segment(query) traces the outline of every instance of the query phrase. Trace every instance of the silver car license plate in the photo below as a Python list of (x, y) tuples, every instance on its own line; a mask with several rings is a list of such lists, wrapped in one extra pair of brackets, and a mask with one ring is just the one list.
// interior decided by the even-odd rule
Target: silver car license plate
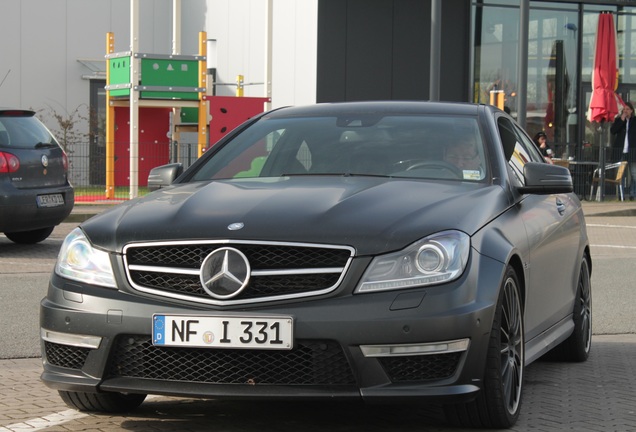
[(190, 316), (154, 314), (152, 327), (153, 345), (165, 346), (256, 349), (283, 350), (293, 349), (293, 318), (285, 316)]
[(38, 207), (52, 207), (64, 205), (64, 199), (62, 194), (49, 194), (45, 195), (37, 195), (37, 203)]

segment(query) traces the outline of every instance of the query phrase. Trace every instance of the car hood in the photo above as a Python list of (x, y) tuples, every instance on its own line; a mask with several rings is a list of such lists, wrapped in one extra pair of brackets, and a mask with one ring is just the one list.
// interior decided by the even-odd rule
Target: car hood
[[(348, 245), (355, 247), (358, 255), (374, 254), (399, 249), (429, 234), (448, 229), (458, 229), (471, 235), (508, 206), (506, 195), (500, 186), (464, 182), (377, 178), (373, 177), (305, 177), (295, 177), (242, 179), (183, 184), (169, 187), (112, 208), (86, 221), (82, 227), (94, 245), (107, 250), (120, 252), (125, 244), (131, 242), (220, 239), (295, 242)], [(229, 226), (236, 223), (244, 224), (240, 230), (229, 230)]]

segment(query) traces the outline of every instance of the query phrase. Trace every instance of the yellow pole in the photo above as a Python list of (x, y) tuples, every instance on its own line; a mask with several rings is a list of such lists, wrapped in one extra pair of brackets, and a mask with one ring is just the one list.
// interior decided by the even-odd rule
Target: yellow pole
[[(115, 157), (114, 144), (115, 124), (114, 120), (115, 116), (115, 109), (111, 102), (110, 90), (106, 90), (106, 188), (105, 193), (107, 199), (114, 199), (115, 195), (114, 184), (114, 161)], [(107, 54), (112, 54), (114, 51), (114, 33), (108, 31), (106, 41), (106, 50)], [(110, 83), (110, 64), (107, 59), (106, 76), (106, 81), (107, 87)]]
[(500, 90), (497, 95), (497, 107), (502, 110), (504, 110), (504, 91), (502, 90)]
[(239, 97), (243, 97), (244, 95), (244, 76), (242, 75), (238, 75), (237, 78), (237, 83), (236, 96)]
[(199, 52), (202, 59), (199, 62), (199, 87), (205, 89), (198, 94), (199, 101), (198, 114), (198, 157), (202, 155), (204, 150), (207, 145), (207, 102), (204, 97), (207, 93), (207, 63), (206, 59), (207, 55), (207, 32), (199, 32)]
[(491, 90), (490, 93), (490, 105), (492, 105), (496, 106), (503, 111), (504, 107), (504, 91), (502, 90)]

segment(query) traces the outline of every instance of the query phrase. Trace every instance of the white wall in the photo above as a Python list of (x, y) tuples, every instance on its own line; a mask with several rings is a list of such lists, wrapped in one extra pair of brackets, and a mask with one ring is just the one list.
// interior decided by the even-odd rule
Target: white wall
[(310, 104), (316, 102), (317, 42), (317, 8), (318, 0), (305, 0), (301, 1), (289, 0), (274, 0), (274, 36), (273, 87), (272, 92), (273, 106)]
[[(0, 16), (4, 17), (0, 30), (0, 76), (7, 77), (0, 88), (0, 105), (30, 108), (40, 111), (42, 117), (52, 110), (61, 115), (69, 114), (79, 107), (89, 107), (89, 82), (81, 77), (91, 73), (78, 59), (91, 59), (104, 61), (106, 50), (106, 34), (110, 31), (115, 33), (115, 51), (128, 51), (130, 46), (130, 1), (124, 0), (0, 0)], [(140, 6), (152, 20), (145, 19), (140, 31), (140, 51), (153, 52), (161, 42), (170, 46), (170, 23), (171, 11), (163, 12), (165, 0), (141, 0)], [(55, 128), (47, 118), (43, 118), (48, 125)]]
[[(130, 0), (0, 0), (0, 15), (3, 19), (0, 28), (0, 83), (0, 106), (16, 106), (66, 114), (89, 104), (89, 82), (81, 77), (91, 72), (76, 59), (104, 60), (106, 51), (106, 32), (113, 32), (115, 36), (115, 52), (128, 51), (130, 47)], [(244, 75), (246, 83), (264, 83), (265, 69), (265, 0), (181, 0), (181, 54), (198, 54), (198, 33), (206, 30), (208, 38), (218, 40), (218, 61), (217, 74), (219, 82), (235, 84), (238, 74)], [(309, 104), (316, 101), (317, 0), (273, 0), (273, 47), (272, 106)], [(140, 0), (139, 52), (169, 54), (172, 50), (172, 0)], [(265, 96), (265, 84), (246, 86), (244, 96)], [(235, 95), (235, 86), (218, 86), (217, 95)], [(57, 129), (50, 119), (42, 118), (50, 128)]]
[[(315, 103), (316, 98), (317, 30), (317, 0), (273, 0), (272, 96), (272, 107)], [(208, 38), (217, 40), (218, 57), (217, 68), (217, 81), (226, 84), (235, 84), (237, 75), (243, 75), (246, 83), (264, 83), (245, 87), (245, 96), (265, 96), (265, 74), (266, 0), (208, 0), (208, 7), (206, 29)], [(236, 87), (224, 85), (217, 87), (217, 95), (234, 95)]]

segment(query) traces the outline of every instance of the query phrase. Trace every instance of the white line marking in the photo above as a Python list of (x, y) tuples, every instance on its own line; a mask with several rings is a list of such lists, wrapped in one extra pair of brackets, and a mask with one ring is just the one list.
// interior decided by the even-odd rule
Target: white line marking
[(4, 432), (27, 431), (32, 432), (41, 430), (60, 425), (68, 422), (74, 420), (86, 417), (89, 415), (72, 409), (64, 411), (55, 413), (43, 417), (30, 419), (20, 423), (15, 423), (4, 427), (0, 427), (0, 432)]
[[(90, 416), (90, 414), (77, 411), (73, 409), (68, 410), (55, 413), (42, 417), (30, 419), (23, 422), (12, 424), (4, 427), (0, 426), (0, 432), (18, 432), (26, 431), (33, 432), (42, 430), (57, 426), (75, 420)], [(155, 395), (150, 395), (144, 400), (147, 401), (160, 398), (163, 396)]]
[(591, 245), (592, 248), (610, 248), (629, 249), (636, 249), (636, 246), (630, 246), (612, 245)]
[(596, 227), (611, 228), (630, 229), (636, 229), (636, 226), (626, 226), (620, 225), (600, 224), (586, 224), (587, 227)]

